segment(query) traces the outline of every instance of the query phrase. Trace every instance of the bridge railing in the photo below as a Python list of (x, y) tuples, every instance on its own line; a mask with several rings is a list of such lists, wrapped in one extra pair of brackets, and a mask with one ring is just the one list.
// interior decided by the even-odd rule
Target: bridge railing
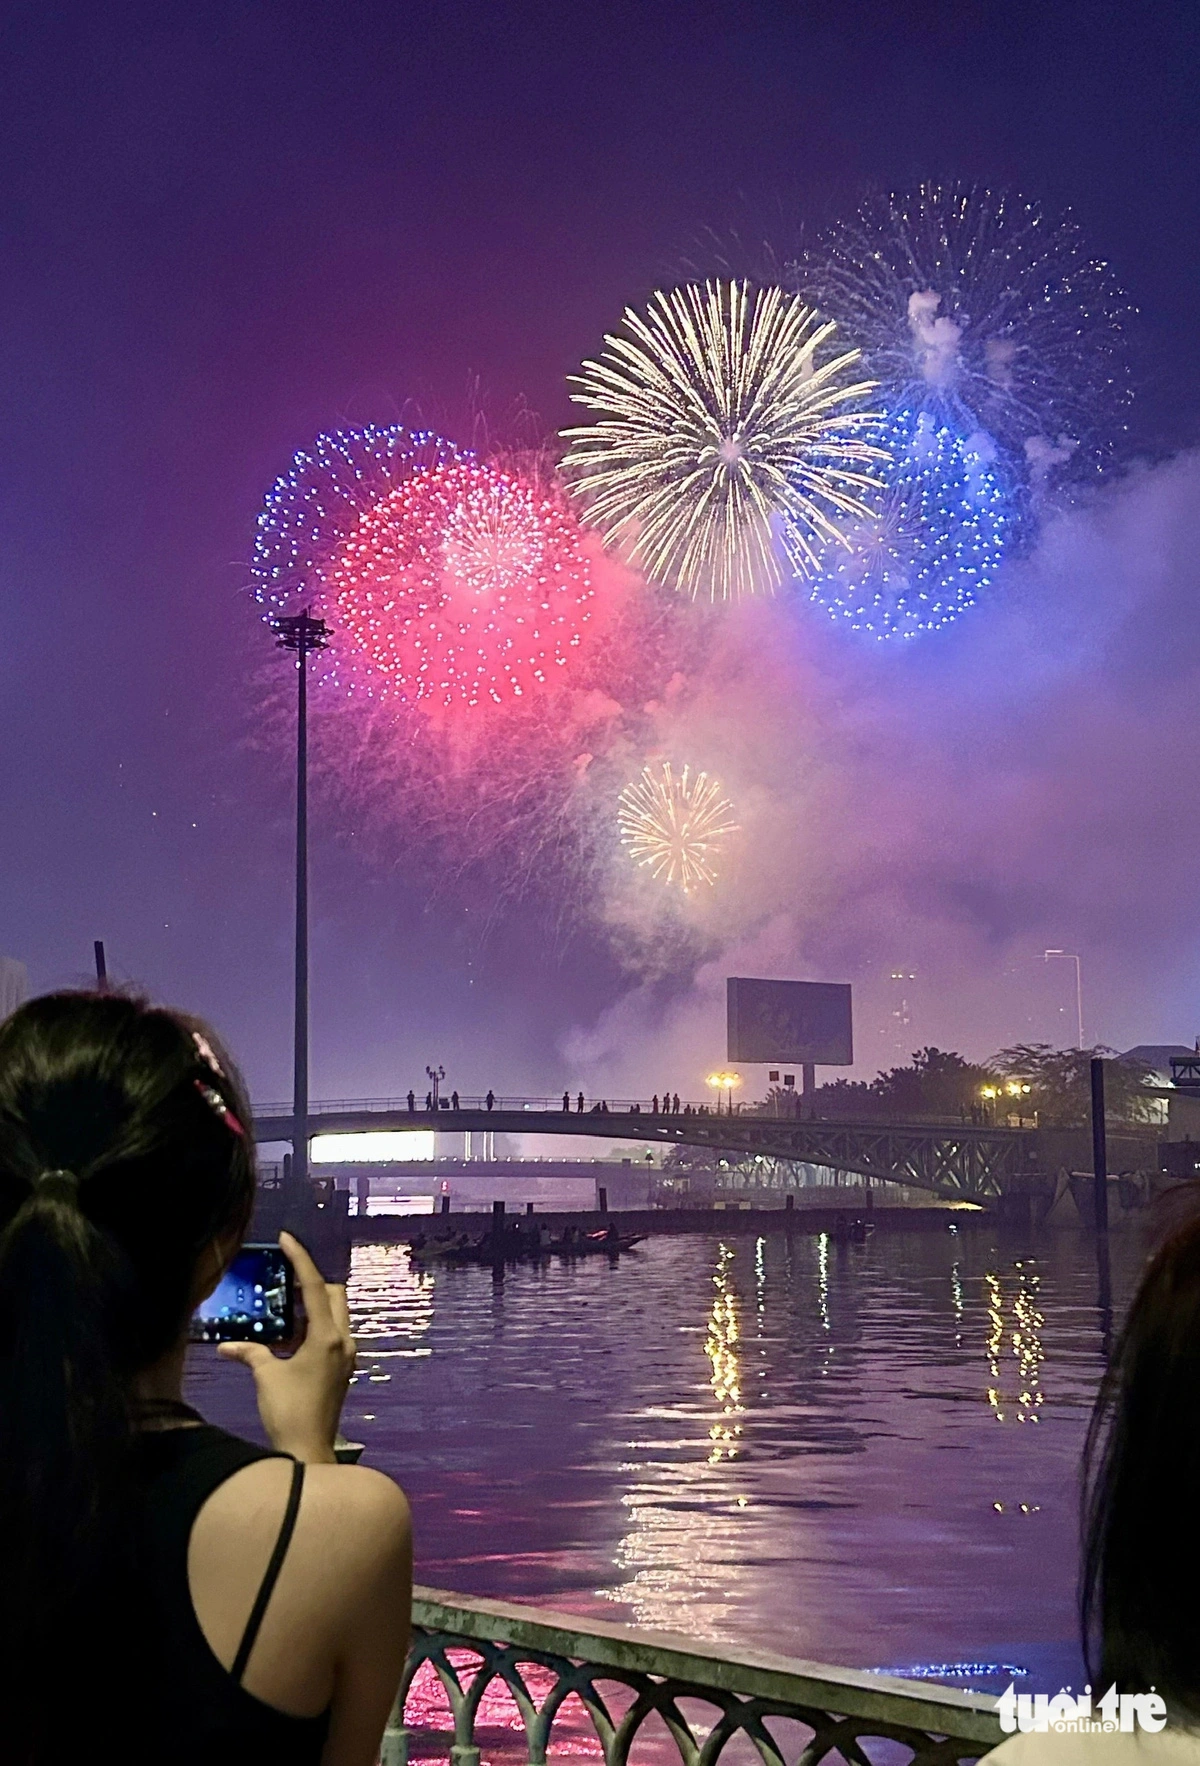
[[(493, 1093), (490, 1107), (486, 1096), (459, 1095), (458, 1110), (487, 1113), (522, 1112), (563, 1115), (563, 1094), (551, 1097), (502, 1096)], [(309, 1105), (310, 1120), (325, 1115), (367, 1113), (408, 1113), (407, 1095), (393, 1098), (369, 1098), (313, 1101)], [(653, 1094), (640, 1099), (619, 1099), (585, 1096), (583, 1112), (579, 1111), (577, 1104), (578, 1093), (571, 1093), (569, 1115), (598, 1113), (595, 1107), (603, 1103), (609, 1113), (627, 1114), (631, 1113), (652, 1114)], [(719, 1112), (711, 1099), (703, 1102), (680, 1099), (679, 1110), (663, 1108), (661, 1098), (658, 1116), (668, 1116), (687, 1112), (714, 1115), (752, 1116), (760, 1111), (758, 1105), (735, 1102), (731, 1113), (723, 1100)], [(438, 1112), (425, 1108), (425, 1093), (415, 1097), (414, 1117), (432, 1121), (455, 1113), (448, 1094), (443, 1094)], [(255, 1118), (278, 1118), (292, 1115), (292, 1102), (288, 1101), (255, 1105)]]
[[(1002, 1740), (994, 1698), (754, 1651), (722, 1648), (684, 1637), (418, 1587), (414, 1591), (414, 1635), (406, 1672), (383, 1744), (381, 1766), (407, 1766), (414, 1741), (422, 1757), (447, 1753), (452, 1766), (479, 1766), (482, 1747), (498, 1766), (519, 1760), (545, 1766), (549, 1744), (615, 1766), (626, 1766), (633, 1748), (642, 1759), (679, 1761), (679, 1766), (715, 1766), (728, 1746), (743, 1761), (748, 1742), (764, 1766), (806, 1766), (817, 1761), (933, 1766), (978, 1759)], [(430, 1745), (440, 1732), (445, 1748)]]
[[(777, 1112), (757, 1101), (743, 1100), (729, 1106), (723, 1098), (719, 1107), (711, 1100), (681, 1100), (677, 1111), (672, 1096), (669, 1109), (660, 1096), (658, 1116), (666, 1117), (686, 1113), (739, 1118), (745, 1121), (792, 1121), (793, 1112)], [(916, 1129), (940, 1127), (991, 1135), (1012, 1131), (1003, 1124), (966, 1123), (959, 1116), (916, 1115), (902, 1119), (819, 1117), (826, 1127), (845, 1123), (846, 1127), (909, 1127)], [(562, 1092), (550, 1098), (493, 1094), (490, 1107), (486, 1096), (458, 1094), (459, 1111), (490, 1113), (524, 1113), (564, 1115)], [(409, 1114), (406, 1096), (311, 1101), (309, 1105), (310, 1119), (339, 1114)], [(578, 1110), (578, 1093), (570, 1093), (570, 1115), (593, 1114), (602, 1103), (609, 1113), (654, 1115), (653, 1094), (637, 1099), (601, 1098), (585, 1095), (583, 1112)], [(448, 1094), (443, 1094), (438, 1111), (425, 1108), (425, 1094), (414, 1094), (414, 1117), (429, 1121), (455, 1114)], [(291, 1100), (255, 1105), (254, 1117), (277, 1119), (292, 1115)]]

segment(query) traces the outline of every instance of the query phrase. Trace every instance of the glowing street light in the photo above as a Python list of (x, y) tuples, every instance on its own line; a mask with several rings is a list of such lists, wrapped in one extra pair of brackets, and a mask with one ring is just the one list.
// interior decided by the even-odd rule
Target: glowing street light
[(706, 1083), (716, 1091), (716, 1112), (721, 1114), (721, 1096), (722, 1090), (726, 1095), (726, 1114), (733, 1114), (732, 1091), (742, 1083), (741, 1076), (736, 1073), (728, 1071), (720, 1071), (708, 1074)]
[(1057, 948), (1044, 950), (1044, 962), (1054, 958), (1071, 961), (1075, 964), (1078, 1047), (1081, 1051), (1085, 1047), (1082, 999), (1081, 962), (1079, 955)]

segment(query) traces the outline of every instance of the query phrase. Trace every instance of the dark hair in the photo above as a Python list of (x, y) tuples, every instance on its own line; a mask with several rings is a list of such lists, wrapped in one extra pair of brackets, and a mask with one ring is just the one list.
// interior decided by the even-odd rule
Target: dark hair
[(1144, 1692), (1153, 1687), (1179, 1712), (1200, 1716), (1200, 1356), (1200, 1220), (1194, 1220), (1165, 1242), (1145, 1271), (1097, 1399), (1087, 1438), (1081, 1593), (1081, 1617), (1088, 1668), (1097, 1694), (1115, 1682), (1121, 1691)]
[(56, 1729), (103, 1701), (106, 1646), (123, 1599), (133, 1608), (139, 1546), (129, 1496), (137, 1422), (132, 1380), (179, 1342), (189, 1312), (198, 1259), (214, 1238), (243, 1233), (253, 1205), (254, 1171), (249, 1109), (239, 1077), (211, 1031), (189, 1017), (114, 993), (56, 993), (27, 1002), (0, 1025), (0, 1709), (5, 1759), (33, 1762), (57, 1758)]

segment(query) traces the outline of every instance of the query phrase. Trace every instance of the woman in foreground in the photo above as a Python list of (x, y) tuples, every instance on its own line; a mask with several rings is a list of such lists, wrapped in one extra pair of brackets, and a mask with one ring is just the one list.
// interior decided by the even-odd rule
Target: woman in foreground
[(309, 1321), (303, 1345), (287, 1360), (256, 1344), (224, 1344), (219, 1352), (250, 1367), (271, 1453), (211, 1428), (181, 1400), (187, 1322), (199, 1300), (213, 1290), (243, 1238), (255, 1198), (249, 1109), (240, 1080), (210, 1031), (187, 1017), (120, 996), (71, 993), (31, 1000), (0, 1025), (0, 1759), (15, 1766), (51, 1766), (84, 1758), (337, 1766), (372, 1766), (402, 1670), (408, 1641), (411, 1572), (410, 1517), (401, 1491), (378, 1471), (336, 1464), (333, 1443), (354, 1359), (344, 1288), (327, 1286), (300, 1244), (284, 1236)]
[(988, 1757), (999, 1763), (1103, 1761), (1200, 1762), (1200, 1218), (1177, 1230), (1152, 1259), (1142, 1279), (1094, 1410), (1085, 1453), (1086, 1519), (1082, 1584), (1082, 1621), (1094, 1707), (1114, 1684), (1119, 1694), (1158, 1694), (1166, 1706), (1166, 1726), (1153, 1732), (1135, 1721), (1130, 1733), (1018, 1734)]

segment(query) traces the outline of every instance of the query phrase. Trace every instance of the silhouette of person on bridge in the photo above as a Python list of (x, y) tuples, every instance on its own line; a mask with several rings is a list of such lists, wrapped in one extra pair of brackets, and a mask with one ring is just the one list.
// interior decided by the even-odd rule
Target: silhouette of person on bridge
[(409, 1115), (415, 1113), (415, 1094), (411, 1088), (407, 1094), (407, 1106)]
[(680, 1099), (679, 1094), (674, 1094), (672, 1105), (672, 1114), (680, 1114)]
[(451, 1095), (451, 1109), (456, 1112), (460, 1109), (459, 1099), (459, 1095), (455, 1089)]
[(570, 1107), (570, 1099), (568, 1091), (564, 1091), (562, 1105), (563, 1113), (569, 1113)]
[(485, 1101), (487, 1111), (491, 1112), (494, 1108), (495, 1100), (494, 1092), (489, 1088)]
[(427, 1092), (426, 1096), (425, 1105), (426, 1111), (433, 1111), (434, 1107), (432, 1092)]
[(584, 1095), (582, 1091), (579, 1091), (577, 1098), (577, 1113), (583, 1113), (584, 1109)]
[(657, 1093), (652, 1096), (651, 1113), (656, 1116), (659, 1114), (659, 1099)]

